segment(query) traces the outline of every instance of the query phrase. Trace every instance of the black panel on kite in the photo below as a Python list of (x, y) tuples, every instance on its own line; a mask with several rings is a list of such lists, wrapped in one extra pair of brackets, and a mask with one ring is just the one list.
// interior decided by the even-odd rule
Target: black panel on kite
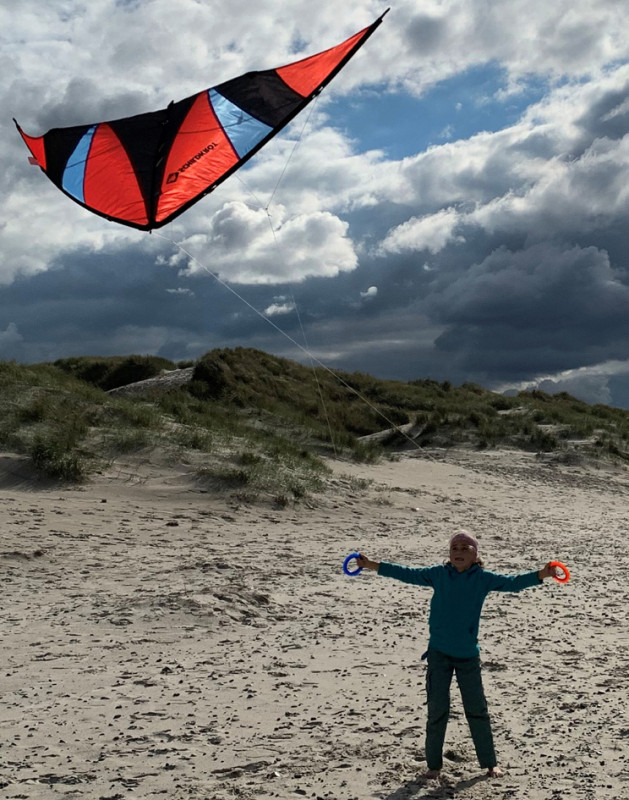
[(276, 69), (248, 73), (170, 105), (165, 109), (112, 121), (52, 130), (40, 137), (30, 137), (16, 124), (35, 161), (58, 188), (84, 207), (108, 219), (143, 230), (152, 230), (168, 223), (217, 186), (243, 164), (300, 112), (339, 71), (382, 22), (384, 14), (374, 23), (335, 47), (299, 61)]

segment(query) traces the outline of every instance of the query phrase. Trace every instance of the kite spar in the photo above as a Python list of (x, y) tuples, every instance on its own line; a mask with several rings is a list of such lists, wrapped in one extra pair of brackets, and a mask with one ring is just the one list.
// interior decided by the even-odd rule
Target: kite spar
[(73, 200), (94, 213), (121, 224), (148, 231), (164, 226), (213, 190), (237, 170), (296, 116), (333, 78), (381, 24), (388, 9), (373, 23), (333, 48), (279, 68), (250, 72), (201, 92), (157, 111), (106, 122), (52, 129), (40, 137), (29, 136), (15, 123), (35, 162), (55, 185)]

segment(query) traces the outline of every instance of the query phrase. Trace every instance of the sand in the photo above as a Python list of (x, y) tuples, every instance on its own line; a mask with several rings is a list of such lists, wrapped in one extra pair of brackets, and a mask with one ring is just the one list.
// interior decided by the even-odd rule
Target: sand
[[(629, 686), (628, 569), (629, 475), (627, 471), (542, 463), (533, 454), (448, 452), (408, 455), (370, 467), (332, 461), (335, 476), (329, 493), (297, 508), (241, 505), (230, 498), (201, 491), (183, 468), (142, 465), (119, 467), (76, 489), (35, 481), (21, 458), (0, 457), (0, 557), (4, 590), (0, 618), (1, 734), (0, 795), (9, 798), (201, 798), (208, 800), (308, 797), (321, 799), (490, 798), (617, 800), (629, 797)], [(443, 561), (450, 532), (464, 526), (478, 535), (487, 567), (507, 574), (537, 568), (553, 557), (570, 566), (573, 579), (563, 586), (552, 580), (518, 595), (489, 595), (480, 628), (484, 677), (503, 779), (489, 780), (477, 765), (456, 689), (446, 743), (445, 768), (440, 782), (423, 780), (425, 646), (430, 591), (364, 573), (351, 579), (341, 572), (344, 555), (359, 549), (373, 558), (420, 566)]]

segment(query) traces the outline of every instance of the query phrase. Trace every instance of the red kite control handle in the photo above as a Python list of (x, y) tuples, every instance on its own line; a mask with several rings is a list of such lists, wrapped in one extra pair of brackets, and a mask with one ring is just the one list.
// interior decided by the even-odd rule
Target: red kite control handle
[(551, 567), (557, 567), (562, 570), (564, 576), (559, 576), (555, 575), (553, 576), (556, 581), (560, 583), (564, 583), (568, 582), (570, 578), (570, 574), (568, 568), (562, 563), (558, 561), (553, 561), (549, 563)]

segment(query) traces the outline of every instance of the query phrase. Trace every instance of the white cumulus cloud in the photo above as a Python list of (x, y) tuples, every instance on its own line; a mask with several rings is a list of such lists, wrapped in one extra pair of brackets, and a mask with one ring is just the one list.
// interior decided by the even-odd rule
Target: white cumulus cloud
[(318, 212), (288, 216), (279, 207), (274, 210), (276, 223), (272, 223), (264, 210), (253, 209), (241, 202), (234, 201), (226, 204), (207, 221), (207, 233), (194, 235), (181, 243), (194, 259), (181, 252), (172, 258), (172, 265), (181, 267), (188, 276), (210, 271), (223, 280), (238, 284), (263, 285), (290, 282), (300, 282), (309, 277), (331, 277), (356, 268), (358, 261), (352, 242), (347, 235), (348, 224), (329, 212)]

